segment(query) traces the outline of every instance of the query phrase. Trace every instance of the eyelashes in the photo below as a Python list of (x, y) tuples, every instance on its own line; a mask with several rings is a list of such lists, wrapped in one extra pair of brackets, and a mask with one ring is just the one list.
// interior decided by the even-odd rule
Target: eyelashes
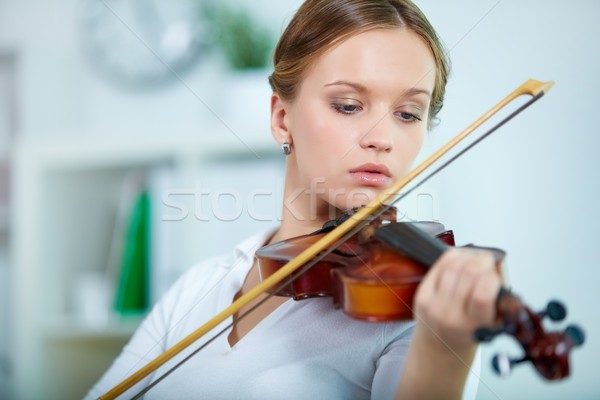
[[(350, 102), (343, 102), (335, 101), (331, 103), (331, 108), (336, 112), (343, 115), (354, 115), (358, 113), (363, 110), (363, 107), (357, 104), (354, 104)], [(422, 120), (421, 116), (416, 113), (406, 112), (402, 111), (398, 111), (393, 114), (402, 122), (405, 123), (414, 123)]]
[(422, 121), (422, 119), (418, 116), (417, 115), (405, 112), (399, 112), (395, 114), (398, 116), (400, 116), (400, 119), (407, 122), (411, 122)]
[(332, 103), (331, 106), (335, 111), (341, 114), (348, 115), (350, 115), (362, 110), (362, 107), (358, 106), (359, 105), (348, 104)]

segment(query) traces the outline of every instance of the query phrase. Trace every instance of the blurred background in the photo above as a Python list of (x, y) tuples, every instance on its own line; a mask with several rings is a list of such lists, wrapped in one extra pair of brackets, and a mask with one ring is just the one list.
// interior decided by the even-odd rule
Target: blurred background
[[(275, 42), (301, 1), (246, 0), (213, 2), (206, 0), (0, 0), (0, 399), (80, 399), (118, 353), (145, 312), (182, 272), (202, 259), (225, 251), (253, 232), (275, 226), (280, 215), (284, 160), (269, 131), (269, 88), (270, 58)], [(449, 48), (453, 66), (440, 125), (430, 133), (422, 157), (431, 153), (527, 79), (556, 80), (556, 85), (547, 95), (399, 207), (409, 218), (440, 220), (455, 232), (458, 242), (498, 246), (508, 251), (507, 278), (514, 291), (537, 311), (553, 298), (561, 299), (570, 311), (565, 322), (546, 324), (550, 329), (563, 329), (570, 322), (583, 326), (587, 342), (571, 355), (571, 378), (547, 384), (528, 366), (517, 367), (508, 380), (495, 376), (488, 365), (493, 355), (504, 350), (518, 359), (520, 349), (507, 337), (484, 346), (478, 399), (596, 399), (600, 388), (594, 366), (599, 352), (600, 323), (594, 307), (600, 303), (598, 261), (594, 259), (600, 213), (595, 201), (600, 191), (599, 135), (594, 133), (595, 92), (600, 90), (598, 46), (600, 3), (590, 0), (557, 1), (513, 0), (416, 0)]]

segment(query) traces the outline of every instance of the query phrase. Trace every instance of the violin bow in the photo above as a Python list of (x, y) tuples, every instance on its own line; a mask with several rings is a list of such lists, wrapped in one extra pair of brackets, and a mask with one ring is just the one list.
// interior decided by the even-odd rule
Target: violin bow
[[(228, 318), (232, 316), (253, 300), (273, 287), (306, 264), (319, 253), (353, 235), (359, 224), (366, 224), (373, 219), (375, 213), (383, 207), (408, 184), (495, 114), (518, 97), (525, 95), (533, 96), (530, 100), (443, 165), (427, 177), (428, 179), (458, 157), (547, 93), (554, 84), (554, 81), (542, 82), (530, 78), (469, 126), (380, 195), (358, 211), (345, 221), (271, 275), (235, 301), (229, 306), (196, 330), (171, 347), (103, 395), (97, 400), (113, 400), (160, 367), (209, 332)], [(425, 181), (424, 180), (410, 190), (412, 191)], [(410, 192), (406, 192), (395, 201), (405, 196)]]

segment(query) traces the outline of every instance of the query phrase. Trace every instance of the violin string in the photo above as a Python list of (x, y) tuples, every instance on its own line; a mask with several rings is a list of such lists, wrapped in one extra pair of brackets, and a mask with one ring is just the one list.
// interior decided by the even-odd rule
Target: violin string
[[(138, 399), (195, 355), (223, 334), (239, 321), (259, 307), (282, 290), (293, 281), (344, 243), (351, 237), (355, 235), (399, 201), (407, 196), (423, 184), (490, 135), (543, 96), (543, 91), (533, 97), (514, 111), (493, 127), (457, 153), (406, 191), (400, 194), (389, 204), (384, 205), (375, 210), (353, 228), (340, 238), (331, 246), (325, 249), (287, 278), (275, 289), (253, 306), (243, 313), (208, 340), (168, 370), (162, 375), (147, 386), (132, 398), (133, 400)], [(372, 271), (372, 272), (381, 280), (383, 279)]]

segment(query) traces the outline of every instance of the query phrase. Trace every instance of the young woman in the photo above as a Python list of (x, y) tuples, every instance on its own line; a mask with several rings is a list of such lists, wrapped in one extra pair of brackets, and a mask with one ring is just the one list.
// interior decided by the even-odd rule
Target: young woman
[[(271, 132), (287, 156), (284, 204), (281, 225), (277, 231), (260, 233), (237, 246), (232, 254), (203, 262), (186, 273), (151, 312), (110, 369), (90, 392), (88, 398), (98, 397), (203, 324), (260, 281), (253, 253), (263, 245), (318, 230), (335, 212), (366, 204), (408, 172), (421, 148), (425, 134), (442, 105), (448, 68), (445, 54), (434, 31), (420, 10), (408, 0), (308, 0), (302, 5), (283, 34), (276, 49), (272, 77)], [(368, 323), (352, 320), (331, 306), (331, 299), (321, 298), (297, 302), (281, 297), (273, 297), (144, 395), (146, 399), (239, 399), (368, 399), (452, 399), (475, 396), (478, 374), (468, 374), (477, 349), (471, 335), (478, 326), (493, 323), (494, 304), (500, 285), (490, 254), (453, 249), (443, 254), (420, 285), (415, 300), (415, 322)], [(159, 376), (157, 372), (122, 396), (128, 399)], [(169, 366), (190, 353), (192, 348), (167, 364)]]

